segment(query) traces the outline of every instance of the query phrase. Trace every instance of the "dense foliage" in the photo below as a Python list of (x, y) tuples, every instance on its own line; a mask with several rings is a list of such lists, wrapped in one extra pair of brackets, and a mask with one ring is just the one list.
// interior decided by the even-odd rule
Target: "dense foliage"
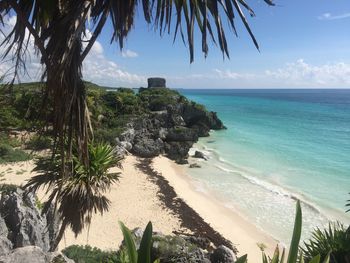
[(350, 227), (345, 229), (345, 226), (339, 223), (330, 223), (327, 229), (321, 230), (323, 229), (317, 228), (312, 234), (312, 238), (308, 241), (304, 243), (304, 248), (301, 249), (306, 259), (309, 260), (317, 255), (320, 255), (322, 260), (324, 260), (330, 251), (330, 263), (339, 263), (343, 262), (346, 263), (350, 263)]
[(101, 263), (118, 262), (118, 257), (116, 252), (112, 252), (102, 251), (101, 249), (87, 245), (85, 246), (72, 245), (62, 250), (62, 253), (66, 255), (69, 258), (74, 260), (74, 262), (79, 263)]

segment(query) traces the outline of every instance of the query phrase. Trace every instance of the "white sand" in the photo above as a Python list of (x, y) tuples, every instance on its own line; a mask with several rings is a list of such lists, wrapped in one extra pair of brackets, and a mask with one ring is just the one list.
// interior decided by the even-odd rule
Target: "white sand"
[[(132, 229), (136, 227), (145, 227), (148, 221), (152, 221), (154, 231), (159, 231), (165, 234), (171, 234), (173, 230), (180, 231), (180, 223), (177, 216), (172, 214), (162, 206), (156, 195), (157, 195), (158, 187), (147, 179), (147, 176), (135, 168), (136, 158), (132, 156), (128, 156), (123, 162), (123, 169), (113, 168), (114, 171), (120, 170), (122, 173), (119, 183), (112, 186), (111, 190), (107, 195), (111, 203), (109, 211), (102, 216), (97, 214), (93, 216), (88, 238), (87, 237), (88, 229), (85, 229), (76, 239), (70, 230), (67, 230), (64, 237), (59, 246), (60, 249), (73, 244), (78, 244), (83, 245), (87, 244), (98, 247), (102, 249), (109, 249), (116, 250), (122, 240), (122, 235), (117, 221), (122, 221), (128, 228)], [(5, 180), (1, 183), (11, 183), (20, 185), (35, 174), (30, 172), (33, 167), (33, 161), (4, 165), (0, 165), (0, 173), (3, 172)], [(43, 198), (44, 194), (40, 191), (39, 198)], [(21, 174), (18, 173), (22, 170)]]
[[(157, 196), (158, 186), (148, 180), (146, 175), (134, 167), (138, 160), (134, 156), (128, 156), (123, 162), (122, 176), (119, 182), (112, 186), (111, 190), (107, 195), (111, 202), (110, 210), (102, 216), (97, 214), (93, 216), (88, 238), (86, 228), (76, 239), (70, 230), (66, 231), (65, 236), (59, 245), (60, 249), (73, 244), (83, 245), (87, 244), (104, 249), (116, 250), (123, 238), (117, 222), (122, 221), (130, 228), (140, 227), (144, 228), (148, 221), (152, 221), (154, 230), (169, 234), (173, 231), (181, 231), (178, 217), (172, 214), (162, 205)], [(267, 251), (270, 255), (278, 242), (267, 235), (245, 220), (233, 211), (225, 207), (213, 197), (196, 191), (193, 182), (185, 174), (180, 166), (164, 157), (156, 157), (153, 162), (153, 167), (165, 177), (174, 188), (179, 197), (183, 200), (198, 213), (217, 231), (236, 245), (241, 255), (248, 253), (250, 262), (261, 262), (261, 254), (256, 243), (263, 243), (268, 247)], [(0, 165), (0, 174), (4, 175), (4, 183), (22, 184), (34, 174), (30, 172), (33, 167), (33, 161), (4, 165)], [(45, 199), (44, 192), (39, 192), (39, 198)]]

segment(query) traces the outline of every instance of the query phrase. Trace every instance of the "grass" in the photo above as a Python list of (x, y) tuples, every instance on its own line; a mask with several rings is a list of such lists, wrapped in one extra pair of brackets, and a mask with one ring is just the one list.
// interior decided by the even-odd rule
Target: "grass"
[(24, 152), (23, 150), (19, 149), (15, 149), (9, 145), (5, 144), (0, 144), (0, 164), (15, 162), (27, 161), (27, 160), (31, 159), (31, 155)]

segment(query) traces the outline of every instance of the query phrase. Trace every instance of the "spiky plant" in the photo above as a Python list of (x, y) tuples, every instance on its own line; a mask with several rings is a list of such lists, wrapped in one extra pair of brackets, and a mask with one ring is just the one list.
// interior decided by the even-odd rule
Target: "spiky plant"
[(330, 263), (350, 263), (350, 231), (343, 224), (339, 223), (329, 223), (329, 227), (323, 230), (318, 228), (313, 231), (311, 239), (305, 242), (304, 243), (304, 247), (301, 248), (302, 253), (303, 252), (305, 259), (309, 260), (316, 255), (320, 255), (323, 260), (326, 256), (330, 250)]
[(111, 185), (118, 181), (119, 173), (110, 173), (109, 169), (114, 166), (119, 164), (120, 158), (117, 157), (114, 150), (111, 146), (104, 144), (88, 144), (88, 153), (89, 161), (88, 165), (81, 162), (77, 155), (76, 151), (73, 151), (73, 156), (72, 161), (65, 163), (66, 169), (71, 172), (65, 178), (61, 170), (61, 162), (58, 155), (54, 158), (41, 158), (36, 161), (36, 168), (33, 170), (39, 174), (31, 178), (25, 186), (25, 188), (36, 191), (43, 186), (49, 195), (48, 200), (45, 204), (43, 211), (47, 211), (52, 204), (57, 205), (57, 210), (61, 220), (61, 224), (59, 232), (56, 239), (51, 246), (51, 250), (55, 250), (63, 235), (66, 228), (69, 226), (76, 235), (80, 233), (86, 224), (90, 224), (91, 220), (92, 214), (98, 212), (102, 214), (109, 209), (110, 202), (104, 194), (109, 190)]

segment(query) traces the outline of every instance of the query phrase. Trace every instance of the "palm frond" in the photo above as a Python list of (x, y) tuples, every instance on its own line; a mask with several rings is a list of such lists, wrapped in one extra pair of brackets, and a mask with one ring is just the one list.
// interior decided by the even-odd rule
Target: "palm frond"
[(41, 158), (36, 161), (36, 167), (34, 171), (39, 174), (31, 178), (25, 186), (25, 188), (35, 191), (42, 187), (50, 194), (48, 202), (46, 202), (46, 209), (54, 202), (57, 202), (58, 207), (58, 211), (64, 227), (70, 226), (73, 231), (76, 235), (80, 233), (85, 225), (91, 223), (91, 218), (94, 213), (103, 213), (109, 210), (110, 201), (103, 195), (110, 189), (111, 185), (119, 180), (120, 173), (112, 173), (108, 170), (114, 166), (119, 166), (120, 158), (116, 156), (114, 149), (110, 145), (100, 144), (95, 145), (91, 144), (88, 147), (89, 164), (85, 165), (75, 154), (75, 150), (73, 156), (72, 161), (66, 163), (67, 170), (70, 170), (69, 176), (65, 177), (61, 171), (60, 156), (56, 155), (56, 159), (48, 158)]

